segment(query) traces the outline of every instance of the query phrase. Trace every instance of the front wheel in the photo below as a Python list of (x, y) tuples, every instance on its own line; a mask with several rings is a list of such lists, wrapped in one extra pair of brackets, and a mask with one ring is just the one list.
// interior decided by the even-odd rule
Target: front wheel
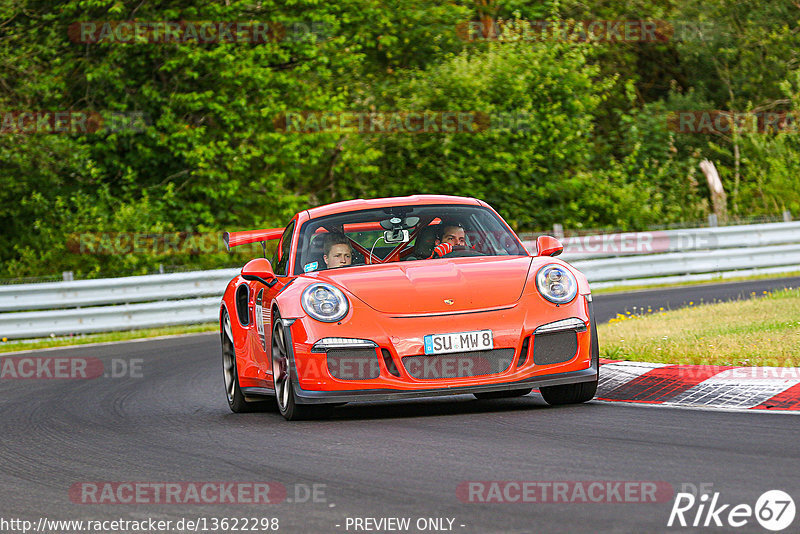
[(593, 399), (597, 390), (599, 379), (599, 350), (597, 330), (593, 312), (590, 305), (590, 339), (591, 345), (592, 363), (598, 370), (598, 375), (594, 380), (587, 382), (554, 386), (545, 386), (540, 388), (540, 392), (544, 400), (551, 405), (577, 404), (586, 402)]
[(306, 419), (328, 415), (332, 410), (332, 406), (325, 405), (321, 406), (310, 406), (297, 403), (295, 394), (291, 369), (291, 344), (287, 338), (285, 329), (278, 313), (276, 311), (272, 337), (272, 363), (274, 388), (278, 409), (282, 416), (288, 421)]
[(597, 380), (580, 383), (541, 387), (540, 392), (543, 398), (548, 404), (553, 405), (575, 404), (587, 402), (593, 398), (596, 392), (598, 384)]

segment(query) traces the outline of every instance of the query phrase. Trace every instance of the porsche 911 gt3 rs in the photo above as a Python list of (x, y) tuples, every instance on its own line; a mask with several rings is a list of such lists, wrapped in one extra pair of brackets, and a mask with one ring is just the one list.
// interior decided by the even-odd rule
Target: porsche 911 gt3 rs
[(539, 236), (535, 252), (530, 255), (514, 232), (490, 206), (478, 199), (435, 195), (420, 195), (408, 197), (346, 201), (298, 212), (285, 228), (226, 233), (223, 238), (228, 247), (278, 239), (274, 257), (252, 259), (226, 287), (219, 312), (226, 397), (231, 411), (243, 413), (273, 401), (287, 420), (319, 415), (342, 403), (463, 394), (472, 394), (481, 399), (527, 395), (535, 387), (549, 404), (582, 403), (594, 397), (598, 381), (599, 356), (591, 293), (585, 277), (571, 265), (556, 258), (563, 246), (552, 236)]

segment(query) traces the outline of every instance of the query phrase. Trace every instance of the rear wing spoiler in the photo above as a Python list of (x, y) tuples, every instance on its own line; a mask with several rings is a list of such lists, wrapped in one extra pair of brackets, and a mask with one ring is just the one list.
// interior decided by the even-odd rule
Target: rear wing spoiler
[(274, 228), (272, 229), (266, 229), (235, 232), (224, 232), (223, 236), (223, 240), (228, 251), (233, 247), (256, 242), (262, 242), (262, 244), (266, 241), (280, 239), (285, 229), (281, 228)]

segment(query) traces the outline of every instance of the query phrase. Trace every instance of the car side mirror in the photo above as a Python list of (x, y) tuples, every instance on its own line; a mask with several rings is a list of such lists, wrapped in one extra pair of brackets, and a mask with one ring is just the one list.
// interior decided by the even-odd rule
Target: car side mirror
[(563, 252), (563, 246), (559, 240), (551, 236), (543, 235), (538, 237), (536, 242), (537, 248), (536, 256), (557, 256)]
[(257, 258), (250, 261), (243, 267), (241, 272), (242, 276), (245, 280), (260, 282), (268, 287), (272, 287), (278, 282), (270, 263), (266, 258)]

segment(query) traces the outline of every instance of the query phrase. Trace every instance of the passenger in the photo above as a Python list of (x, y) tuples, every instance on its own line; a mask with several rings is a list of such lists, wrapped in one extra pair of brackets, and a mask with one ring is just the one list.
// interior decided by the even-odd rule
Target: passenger
[(345, 266), (350, 266), (352, 263), (352, 249), (349, 240), (344, 234), (337, 232), (331, 232), (325, 237), (324, 246), (324, 252), (323, 259), (328, 269), (338, 268)]

